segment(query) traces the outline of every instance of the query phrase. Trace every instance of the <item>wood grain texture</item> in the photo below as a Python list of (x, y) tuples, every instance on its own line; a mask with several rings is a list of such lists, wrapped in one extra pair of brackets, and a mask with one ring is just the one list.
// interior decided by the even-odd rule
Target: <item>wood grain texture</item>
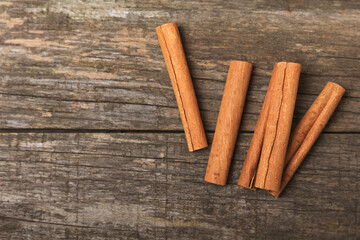
[(243, 3), (215, 1), (204, 3), (196, 1), (184, 1), (173, 3), (169, 1), (73, 1), (69, 0), (53, 1), (19, 1), (7, 1), (0, 6), (1, 21), (0, 50), (0, 99), (1, 105), (0, 128), (128, 129), (139, 130), (182, 130), (180, 118), (155, 31), (155, 27), (171, 20), (178, 23), (206, 130), (214, 131), (230, 60), (239, 59), (253, 63), (254, 67), (241, 129), (253, 132), (271, 74), (274, 63), (280, 61), (300, 62), (303, 67), (299, 87), (298, 103), (295, 112), (295, 121), (298, 121), (328, 81), (335, 81), (349, 90), (325, 131), (338, 132), (359, 132), (360, 110), (360, 86), (358, 69), (360, 62), (359, 33), (360, 23), (358, 2), (318, 1), (312, 4), (295, 1), (282, 1), (271, 3), (264, 1), (241, 1)]
[(265, 239), (336, 239), (341, 238), (354, 239), (358, 236), (359, 166), (360, 139), (358, 134), (323, 134), (284, 192), (281, 200), (276, 200), (265, 191), (251, 191), (235, 185), (251, 140), (251, 134), (240, 134), (234, 157), (227, 187), (216, 186), (203, 181), (209, 149), (188, 153), (186, 144), (183, 140), (185, 134), (109, 133), (2, 133), (0, 137), (0, 155), (1, 217), (0, 228), (2, 232), (0, 239), (21, 239), (31, 235), (33, 239), (65, 239), (113, 239), (123, 238), (144, 239)]
[[(193, 239), (360, 239), (359, 189), (360, 87), (359, 75), (360, 57), (360, 2), (335, 0), (227, 1), (212, 0), (208, 1), (72, 0), (0, 0), (0, 132), (0, 239)], [(301, 62), (302, 67), (293, 126), (297, 123), (328, 81), (337, 82), (346, 89), (346, 95), (320, 137), (278, 201), (264, 191), (251, 192), (236, 185), (268, 85), (274, 63), (281, 61)], [(230, 60), (238, 59), (251, 62), (254, 66), (240, 129), (249, 133), (239, 133), (228, 184), (225, 188), (203, 182), (209, 149), (188, 153), (176, 102), (155, 32), (155, 27), (171, 21), (178, 24), (209, 142), (214, 131)]]

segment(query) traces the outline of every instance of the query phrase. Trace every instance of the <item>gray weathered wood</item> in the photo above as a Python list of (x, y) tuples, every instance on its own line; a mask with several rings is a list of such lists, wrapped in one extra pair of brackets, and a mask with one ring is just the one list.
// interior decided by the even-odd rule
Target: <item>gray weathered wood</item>
[(179, 25), (199, 101), (202, 116), (207, 130), (214, 130), (229, 63), (231, 59), (246, 60), (255, 64), (241, 130), (253, 131), (275, 61), (298, 61), (303, 67), (299, 89), (298, 103), (295, 114), (296, 121), (300, 118), (328, 81), (336, 81), (347, 89), (346, 95), (325, 131), (338, 132), (359, 132), (360, 110), (360, 86), (358, 69), (360, 65), (359, 35), (360, 23), (358, 2), (322, 2), (310, 4), (286, 1), (270, 4), (264, 1), (257, 2), (247, 1), (242, 3), (215, 1), (209, 4), (192, 1), (177, 2), (176, 4), (141, 1), (61, 1), (11, 1), (0, 4), (1, 19), (0, 50), (0, 128), (128, 129), (139, 130), (182, 130), (179, 115), (168, 75), (155, 32), (155, 26), (174, 20)]
[(359, 199), (359, 159), (360, 139), (358, 134), (323, 134), (291, 182), (281, 198), (277, 200), (266, 192), (261, 190), (254, 192), (235, 185), (251, 139), (251, 134), (240, 134), (229, 179), (229, 185), (225, 187), (209, 184), (203, 181), (209, 149), (188, 153), (183, 134), (111, 133), (1, 133), (0, 140), (1, 223), (2, 235), (6, 240), (11, 236), (18, 240), (30, 235), (34, 239), (87, 239), (127, 238), (155, 239), (265, 239), (340, 239), (357, 239), (359, 233), (357, 229), (359, 212), (357, 207)]
[[(202, 1), (46, 0), (0, 0), (0, 132), (0, 239), (277, 239), (360, 239), (359, 219), (360, 89), (360, 2), (334, 0), (302, 1), (288, 0)], [(346, 94), (315, 146), (278, 201), (264, 191), (249, 191), (236, 185), (251, 138), (251, 133), (240, 133), (227, 186), (221, 187), (205, 183), (203, 179), (210, 148), (193, 153), (188, 152), (173, 92), (155, 32), (155, 26), (172, 21), (178, 23), (209, 141), (211, 142), (230, 60), (243, 60), (252, 62), (254, 67), (241, 126), (241, 131), (253, 131), (260, 111), (274, 63), (278, 61), (296, 61), (303, 65), (294, 119), (296, 124), (328, 81), (335, 81), (346, 88)], [(110, 133), (106, 130), (119, 130), (124, 133)]]

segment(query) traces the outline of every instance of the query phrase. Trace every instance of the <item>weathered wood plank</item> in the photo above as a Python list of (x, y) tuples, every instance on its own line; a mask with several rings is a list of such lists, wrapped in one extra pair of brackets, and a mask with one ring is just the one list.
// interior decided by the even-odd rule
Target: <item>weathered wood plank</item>
[[(1, 234), (0, 239), (9, 240), (7, 239), (16, 240), (30, 239), (43, 240), (53, 239), (60, 240), (67, 240), (71, 239), (86, 240), (90, 239), (95, 240), (100, 240), (131, 239), (129, 240), (139, 239), (139, 234), (135, 231), (120, 230), (94, 227), (95, 228), (78, 226), (69, 225), (65, 225), (50, 223), (29, 221), (27, 220), (8, 218), (4, 217), (0, 217), (0, 226)], [(15, 230), (10, 232), (9, 229)]]
[[(15, 128), (137, 130), (136, 133), (0, 133), (0, 239), (248, 239), (359, 239), (359, 181), (360, 83), (359, 79), (360, 53), (359, 47), (360, 1), (226, 1), (132, 1), (10, 0), (0, 2), (0, 129)], [(354, 134), (323, 134), (280, 199), (276, 200), (264, 191), (253, 192), (240, 188), (236, 184), (251, 137), (248, 133), (240, 134), (227, 187), (219, 187), (203, 182), (209, 149), (189, 154), (183, 133), (139, 133), (138, 130), (156, 130), (177, 131), (183, 129), (154, 29), (158, 25), (174, 20), (179, 24), (206, 129), (210, 132), (214, 130), (229, 62), (234, 59), (251, 61), (255, 65), (241, 130), (253, 131), (274, 63), (283, 60), (300, 62), (303, 66), (295, 115), (295, 123), (303, 115), (327, 81), (336, 81), (348, 90), (325, 132), (349, 132)]]
[(290, 1), (282, 1), (271, 3), (267, 1), (255, 1), (233, 2), (213, 1), (206, 3), (195, 1), (184, 1), (173, 3), (169, 1), (102, 1), (96, 0), (84, 2), (80, 1), (61, 0), (57, 1), (9, 1), (0, 5), (0, 128), (58, 128), (75, 129), (182, 130), (178, 111), (154, 29), (162, 23), (176, 20), (179, 24), (206, 129), (214, 131), (229, 62), (233, 59), (245, 60), (255, 63), (241, 130), (253, 131), (274, 63), (282, 60), (299, 62), (303, 65), (295, 121), (301, 117), (327, 81), (335, 81), (347, 89), (346, 95), (325, 131), (336, 132), (360, 132), (360, 83), (359, 79), (360, 53), (359, 45), (360, 13), (359, 3), (351, 1), (317, 1), (313, 3)]
[(0, 133), (0, 206), (2, 210), (0, 216), (1, 238), (21, 239), (29, 235), (38, 239), (84, 239), (128, 239), (286, 239), (358, 239), (359, 193), (359, 134), (323, 134), (310, 153), (281, 198), (277, 200), (264, 191), (251, 192), (236, 185), (252, 134), (240, 134), (228, 183), (224, 188), (203, 182), (209, 149), (188, 154), (183, 134), (109, 133)]

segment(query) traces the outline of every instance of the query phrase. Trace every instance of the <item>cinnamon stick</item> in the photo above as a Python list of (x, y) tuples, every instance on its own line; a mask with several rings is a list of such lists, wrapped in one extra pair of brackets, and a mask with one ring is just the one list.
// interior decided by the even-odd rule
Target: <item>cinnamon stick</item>
[(255, 187), (276, 191), (280, 190), (281, 179), (284, 167), (286, 151), (289, 139), (298, 85), (301, 65), (297, 63), (280, 62), (280, 63), (275, 64), (273, 75), (274, 84), (271, 88), (271, 97), (269, 110), (261, 154), (257, 170), (255, 181)]
[(345, 92), (345, 89), (336, 83), (328, 82), (326, 86), (306, 113), (293, 132), (290, 139), (285, 162), (286, 167), (284, 170), (280, 190), (278, 191), (269, 191), (273, 196), (278, 197), (282, 192), (300, 165), (320, 134), (338, 105)]
[(251, 63), (239, 61), (231, 61), (223, 95), (215, 132), (208, 163), (205, 177), (205, 181), (220, 185), (225, 185), (227, 180), (229, 170), (235, 146), (240, 123), (246, 98), (247, 91), (249, 83), (252, 67)]
[(156, 28), (159, 41), (174, 91), (185, 133), (188, 146), (190, 152), (207, 147), (208, 145), (206, 138), (194, 89), (187, 63), (180, 36), (176, 23), (167, 23)]
[(252, 140), (242, 169), (241, 174), (238, 181), (238, 185), (242, 186), (246, 188), (254, 190), (256, 189), (254, 185), (255, 181), (254, 182), (255, 178), (259, 160), (265, 132), (266, 127), (266, 123), (270, 105), (271, 93), (271, 87), (274, 83), (275, 76), (274, 72), (270, 80), (268, 88), (258, 121), (256, 125)]

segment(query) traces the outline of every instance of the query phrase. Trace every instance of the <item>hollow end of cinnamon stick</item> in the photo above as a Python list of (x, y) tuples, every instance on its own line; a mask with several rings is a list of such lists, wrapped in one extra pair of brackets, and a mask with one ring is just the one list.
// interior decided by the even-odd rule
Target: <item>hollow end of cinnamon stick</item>
[(322, 91), (306, 113), (292, 133), (287, 152), (286, 166), (283, 172), (280, 189), (277, 191), (269, 191), (275, 198), (279, 197), (282, 192), (290, 181), (293, 176), (311, 148), (314, 144), (331, 117), (342, 98), (346, 90), (341, 86), (332, 82), (328, 82)]
[(243, 111), (252, 68), (252, 64), (247, 62), (239, 61), (231, 61), (227, 78), (224, 91), (219, 113), (215, 132), (205, 176), (205, 181), (219, 185), (225, 185), (227, 181), (230, 165), (235, 147), (240, 124)]
[(285, 62), (280, 62), (275, 64), (272, 79), (274, 82), (271, 89), (270, 105), (269, 107), (262, 147), (255, 179), (255, 187), (268, 190), (279, 191), (284, 167), (287, 146), (289, 140), (293, 115), (298, 87), (301, 65), (297, 63)]
[(190, 152), (207, 147), (208, 145), (200, 113), (192, 81), (186, 59), (179, 32), (176, 23), (167, 23), (156, 28), (156, 30), (167, 68), (169, 74), (181, 117), (188, 146)]

